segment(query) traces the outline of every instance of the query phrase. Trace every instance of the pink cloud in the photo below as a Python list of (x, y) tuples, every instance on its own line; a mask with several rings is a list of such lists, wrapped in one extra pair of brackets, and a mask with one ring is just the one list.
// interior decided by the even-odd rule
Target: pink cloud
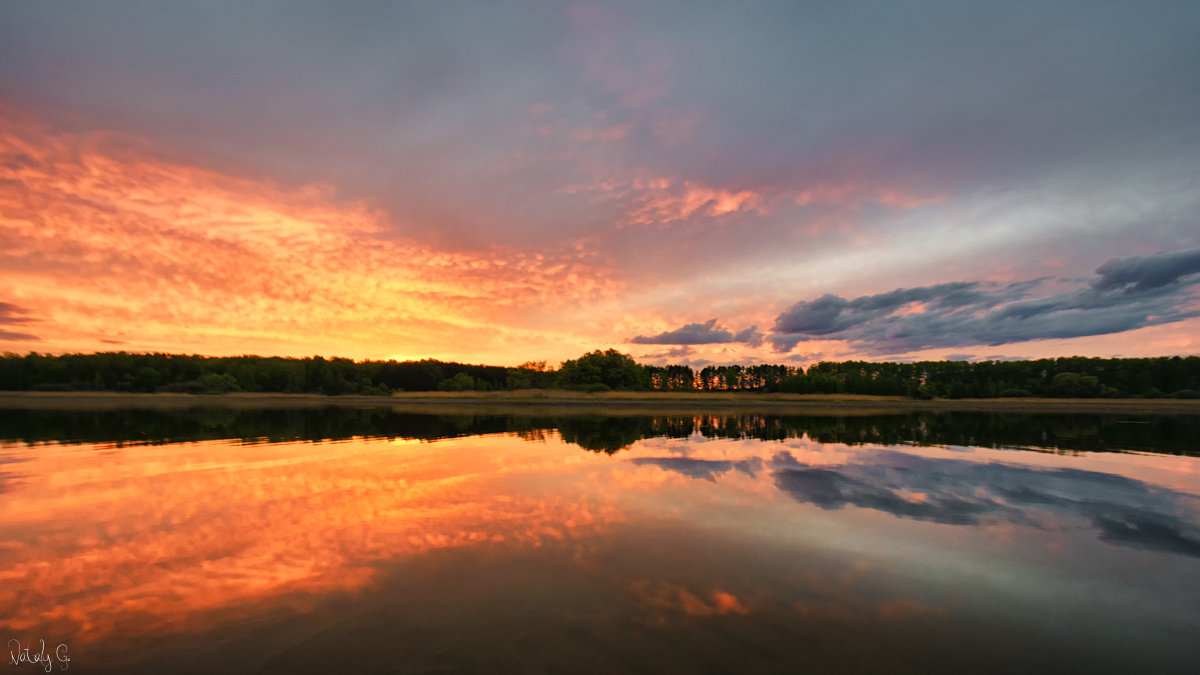
[(698, 217), (713, 218), (732, 213), (764, 212), (762, 196), (751, 190), (735, 191), (707, 186), (688, 180), (680, 181), (662, 178), (635, 181), (633, 186), (635, 206), (621, 224), (625, 226), (638, 225), (665, 225)]

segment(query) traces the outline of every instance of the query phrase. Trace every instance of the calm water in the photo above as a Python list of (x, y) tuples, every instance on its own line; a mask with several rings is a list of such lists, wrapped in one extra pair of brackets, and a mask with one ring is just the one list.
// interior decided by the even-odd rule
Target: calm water
[(728, 672), (1196, 672), (1200, 647), (1200, 419), (941, 414), (817, 417), (754, 415), (430, 415), (384, 409), (236, 410), (214, 408), (182, 411), (0, 412), (0, 623), (6, 672), (41, 672), (38, 664), (9, 664), (16, 644), (45, 652), (59, 672), (59, 644), (72, 672)]

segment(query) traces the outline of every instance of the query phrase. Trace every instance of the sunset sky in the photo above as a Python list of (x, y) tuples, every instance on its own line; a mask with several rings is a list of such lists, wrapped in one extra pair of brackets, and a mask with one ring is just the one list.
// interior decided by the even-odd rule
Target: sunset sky
[(0, 351), (53, 353), (106, 350), (450, 360), (509, 365), (614, 347), (647, 363), (809, 363), (821, 360), (1200, 354), (1200, 2), (605, 2), (280, 2), (0, 2)]

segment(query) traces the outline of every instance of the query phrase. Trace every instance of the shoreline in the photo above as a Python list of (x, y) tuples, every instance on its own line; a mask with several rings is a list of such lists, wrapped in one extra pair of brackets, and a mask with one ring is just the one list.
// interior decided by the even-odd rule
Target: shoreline
[(940, 399), (927, 400), (859, 395), (817, 395), (708, 392), (619, 392), (589, 393), (551, 390), (527, 390), (498, 392), (408, 392), (386, 396), (265, 393), (239, 393), (216, 395), (104, 392), (48, 392), (0, 391), (0, 408), (24, 410), (101, 410), (130, 408), (179, 409), (202, 407), (258, 408), (297, 408), (330, 406), (387, 407), (432, 412), (439, 408), (481, 412), (546, 410), (579, 413), (606, 411), (660, 413), (729, 410), (739, 412), (757, 412), (805, 414), (876, 414), (949, 411), (1015, 413), (1068, 413), (1095, 414), (1200, 415), (1200, 399), (1062, 399), (1036, 398)]

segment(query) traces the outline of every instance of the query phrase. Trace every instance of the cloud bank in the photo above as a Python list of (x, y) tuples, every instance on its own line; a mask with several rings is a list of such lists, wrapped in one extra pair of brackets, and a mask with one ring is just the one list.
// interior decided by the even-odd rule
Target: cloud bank
[(770, 339), (778, 351), (789, 351), (801, 342), (816, 339), (848, 340), (854, 348), (873, 354), (895, 354), (932, 348), (1006, 344), (1025, 341), (1110, 334), (1200, 317), (1200, 311), (1190, 307), (1200, 272), (1200, 249), (1154, 255), (1111, 259), (1096, 269), (1096, 276), (1085, 288), (1036, 298), (1029, 297), (1044, 279), (1000, 285), (977, 282), (962, 282), (903, 289), (850, 299), (830, 294), (797, 303), (776, 317)]

